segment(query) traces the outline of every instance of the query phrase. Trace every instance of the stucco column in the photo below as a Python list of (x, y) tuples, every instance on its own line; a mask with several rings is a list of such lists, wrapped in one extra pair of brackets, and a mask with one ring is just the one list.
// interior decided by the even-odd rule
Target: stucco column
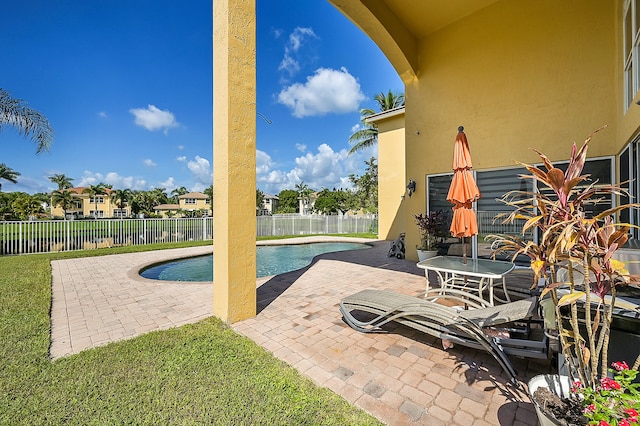
[(214, 315), (230, 324), (256, 315), (256, 215), (255, 210), (256, 168), (256, 35), (255, 0), (214, 0), (213, 5), (214, 46), (214, 195), (213, 199), (214, 231)]

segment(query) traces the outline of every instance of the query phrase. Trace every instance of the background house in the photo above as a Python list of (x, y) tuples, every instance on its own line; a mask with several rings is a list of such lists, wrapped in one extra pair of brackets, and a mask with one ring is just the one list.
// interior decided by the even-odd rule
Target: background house
[(314, 209), (315, 202), (318, 197), (318, 192), (311, 192), (307, 196), (298, 196), (299, 206), (298, 210), (300, 215), (309, 215), (313, 213)]
[[(66, 209), (66, 213), (67, 218), (110, 218), (129, 217), (131, 214), (130, 206), (127, 204), (121, 209), (114, 203), (110, 196), (112, 190), (108, 188), (105, 189), (105, 194), (94, 197), (84, 192), (88, 187), (77, 187), (68, 189), (72, 194), (75, 200), (74, 205)], [(63, 217), (65, 213), (61, 207), (56, 205), (51, 207), (51, 213), (52, 217)]]
[(258, 215), (271, 215), (275, 213), (278, 207), (279, 197), (271, 194), (263, 193), (262, 207), (258, 213)]
[(154, 207), (154, 212), (163, 217), (182, 217), (205, 216), (212, 216), (211, 201), (207, 195), (199, 192), (189, 192), (178, 197), (179, 204), (162, 204)]

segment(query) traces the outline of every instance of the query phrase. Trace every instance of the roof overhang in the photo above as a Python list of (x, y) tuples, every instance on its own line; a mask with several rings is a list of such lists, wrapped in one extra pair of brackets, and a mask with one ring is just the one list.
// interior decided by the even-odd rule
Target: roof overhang
[(370, 124), (374, 124), (387, 119), (402, 115), (404, 115), (405, 111), (405, 106), (393, 109), (374, 114), (369, 116), (365, 119), (365, 123)]

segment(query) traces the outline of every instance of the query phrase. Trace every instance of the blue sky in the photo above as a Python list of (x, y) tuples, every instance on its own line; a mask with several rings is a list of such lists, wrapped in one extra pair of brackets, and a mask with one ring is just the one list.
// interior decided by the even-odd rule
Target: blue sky
[[(0, 162), (21, 173), (17, 185), (2, 181), (3, 191), (46, 192), (56, 188), (46, 177), (62, 173), (72, 178), (76, 187), (104, 182), (118, 189), (140, 189), (165, 188), (167, 192), (183, 186), (192, 191), (201, 191), (212, 182), (212, 2), (204, 0), (181, 2), (170, 0), (37, 0), (2, 4), (0, 43), (4, 59), (0, 71), (0, 86), (49, 118), (56, 135), (50, 152), (35, 156), (35, 145), (8, 127), (0, 133)], [(314, 189), (348, 187), (348, 174), (363, 174), (364, 160), (377, 155), (375, 149), (347, 157), (349, 137), (358, 126), (361, 107), (376, 108), (372, 97), (380, 91), (402, 91), (402, 81), (374, 43), (325, 0), (257, 0), (257, 110), (273, 123), (257, 118), (257, 187), (274, 195), (303, 181)]]

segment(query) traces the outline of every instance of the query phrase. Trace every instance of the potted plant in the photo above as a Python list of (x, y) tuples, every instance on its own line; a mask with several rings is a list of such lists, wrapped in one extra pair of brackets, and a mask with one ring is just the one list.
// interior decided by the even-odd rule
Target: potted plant
[(443, 223), (443, 211), (437, 211), (426, 214), (424, 213), (413, 215), (416, 224), (419, 230), (420, 238), (420, 244), (416, 246), (419, 260), (420, 261), (436, 256), (438, 253), (438, 244), (440, 241), (441, 227)]
[[(586, 413), (593, 400), (590, 396), (600, 395), (607, 380), (611, 323), (617, 294), (623, 286), (638, 282), (638, 276), (629, 275), (624, 263), (615, 259), (614, 254), (629, 238), (630, 224), (615, 222), (613, 218), (620, 210), (638, 207), (637, 203), (621, 205), (596, 214), (587, 213), (603, 198), (613, 195), (629, 195), (617, 185), (599, 185), (581, 173), (585, 163), (590, 136), (579, 150), (574, 143), (566, 172), (557, 167), (543, 154), (537, 151), (546, 170), (528, 164), (520, 163), (530, 174), (521, 177), (537, 182), (540, 191), (509, 191), (501, 200), (513, 210), (503, 216), (504, 222), (522, 221), (522, 235), (492, 235), (487, 238), (493, 240), (494, 254), (522, 255), (529, 256), (535, 277), (533, 287), (540, 286), (542, 302), (555, 326), (561, 357), (566, 364), (568, 379), (552, 381), (556, 383), (564, 382), (565, 402), (582, 407), (579, 412)], [(616, 415), (599, 413), (589, 418), (598, 420), (591, 424), (610, 425), (635, 424)], [(635, 407), (640, 401), (637, 393), (629, 391), (615, 395), (608, 395), (616, 401), (625, 401), (624, 409)], [(568, 392), (566, 384), (572, 384), (575, 392)], [(530, 390), (538, 385), (533, 383), (538, 377), (530, 381)], [(541, 424), (563, 424), (547, 422), (541, 418)], [(531, 237), (537, 231), (537, 242)], [(551, 382), (546, 376), (542, 381)]]

